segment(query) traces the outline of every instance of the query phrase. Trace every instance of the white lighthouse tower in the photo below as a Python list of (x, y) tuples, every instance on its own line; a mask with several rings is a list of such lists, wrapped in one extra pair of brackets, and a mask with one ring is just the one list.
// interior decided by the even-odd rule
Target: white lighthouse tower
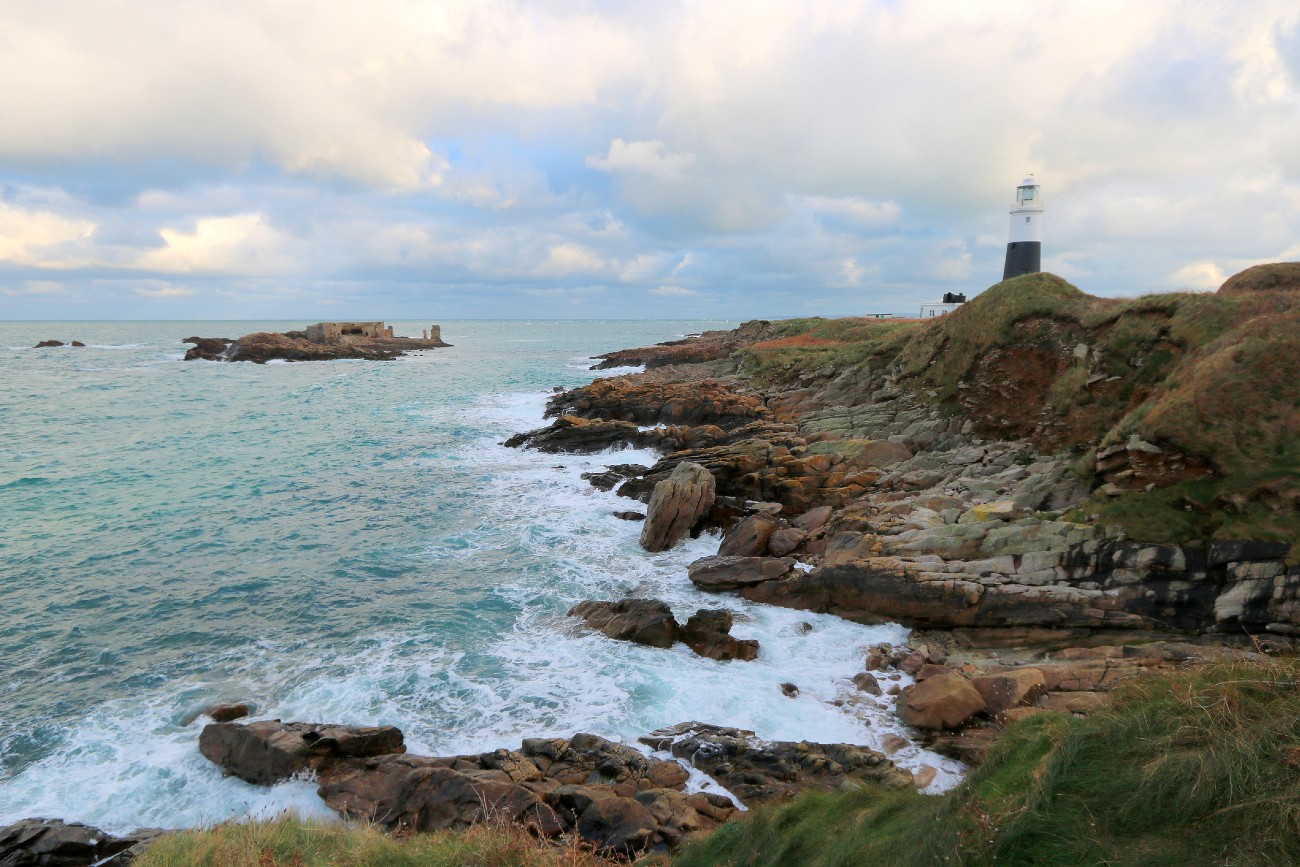
[(1044, 211), (1039, 186), (1033, 175), (1028, 175), (1017, 187), (1015, 200), (1010, 211), (1010, 231), (1004, 267), (1003, 280), (1028, 273), (1041, 271), (1041, 224)]

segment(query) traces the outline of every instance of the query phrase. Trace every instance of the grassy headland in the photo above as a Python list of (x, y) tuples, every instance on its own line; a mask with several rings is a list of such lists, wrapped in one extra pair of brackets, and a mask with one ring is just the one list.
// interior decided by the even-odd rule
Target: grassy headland
[(1073, 513), (1073, 520), (1123, 527), (1135, 541), (1184, 544), (1219, 538), (1294, 541), (1300, 534), (1300, 284), (1299, 267), (1259, 266), (1233, 278), (1218, 293), (1170, 293), (1127, 299), (1094, 298), (1051, 273), (1028, 274), (993, 286), (950, 315), (929, 321), (799, 319), (775, 323), (775, 338), (741, 348), (736, 355), (741, 371), (762, 386), (792, 383), (814, 372), (863, 367), (888, 371), (923, 400), (972, 418), (981, 434), (998, 439), (1026, 438), (1046, 452), (1075, 451), (1081, 474), (1092, 476), (1095, 452), (1137, 438), (1204, 470), (1154, 486), (1151, 491), (1103, 491)]

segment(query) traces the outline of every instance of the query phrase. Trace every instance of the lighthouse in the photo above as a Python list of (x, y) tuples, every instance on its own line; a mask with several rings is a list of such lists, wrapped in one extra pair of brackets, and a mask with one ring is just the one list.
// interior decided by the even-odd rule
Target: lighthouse
[(1010, 231), (1004, 269), (1003, 280), (1024, 274), (1041, 271), (1041, 225), (1043, 210), (1040, 190), (1037, 182), (1031, 174), (1017, 186), (1015, 200), (1010, 211)]

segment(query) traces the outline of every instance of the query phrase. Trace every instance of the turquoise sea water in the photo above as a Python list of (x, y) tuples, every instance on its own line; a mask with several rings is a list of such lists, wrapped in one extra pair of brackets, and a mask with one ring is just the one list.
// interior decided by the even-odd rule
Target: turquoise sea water
[[(0, 703), (0, 823), (37, 815), (89, 822), (118, 832), (139, 826), (183, 827), (285, 808), (321, 812), (309, 782), (291, 782), (265, 790), (223, 776), (197, 754), (197, 710), (217, 700), (250, 700), (261, 717), (400, 726), (412, 751), (439, 754), (516, 746), (522, 737), (590, 731), (628, 739), (657, 727), (693, 718), (748, 727), (767, 737), (876, 744), (897, 722), (847, 685), (869, 643), (903, 638), (901, 627), (871, 627), (700, 594), (685, 579), (685, 564), (716, 549), (717, 538), (703, 537), (665, 554), (647, 555), (636, 543), (639, 526), (610, 516), (631, 502), (590, 488), (578, 475), (614, 462), (654, 462), (646, 451), (589, 457), (541, 455), (500, 446), (509, 434), (540, 426), (547, 393), (591, 381), (589, 356), (735, 323), (647, 321), (443, 321), (443, 336), (456, 346), (393, 361), (253, 365), (180, 361), (185, 335), (231, 336), (304, 324), (239, 322), (0, 323)], [(668, 600), (682, 620), (697, 608), (724, 603), (738, 613), (736, 635), (760, 639), (763, 655), (751, 664), (699, 659), (683, 646), (666, 651), (613, 642), (579, 629), (563, 614), (582, 598), (616, 598), (634, 591)], [(903, 761), (940, 766), (939, 788), (954, 781), (958, 766), (912, 748)], [(44, 338), (85, 341), (87, 348), (32, 349)], [(397, 334), (417, 335), (424, 323), (398, 323)], [(780, 694), (784, 680), (801, 686), (795, 701)]]

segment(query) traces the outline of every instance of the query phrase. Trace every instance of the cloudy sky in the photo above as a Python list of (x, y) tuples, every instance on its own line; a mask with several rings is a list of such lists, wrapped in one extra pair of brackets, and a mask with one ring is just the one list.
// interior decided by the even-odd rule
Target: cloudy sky
[(1041, 179), (1047, 207), (1043, 265), (1096, 295), (1215, 288), (1225, 276), (1256, 262), (1300, 258), (1300, 9), (1293, 0), (1017, 2), (772, 0), (4, 0), (0, 23), (0, 319), (197, 318), (723, 317), (909, 312), (946, 291), (979, 291), (1000, 279), (1013, 187), (1027, 171)]

